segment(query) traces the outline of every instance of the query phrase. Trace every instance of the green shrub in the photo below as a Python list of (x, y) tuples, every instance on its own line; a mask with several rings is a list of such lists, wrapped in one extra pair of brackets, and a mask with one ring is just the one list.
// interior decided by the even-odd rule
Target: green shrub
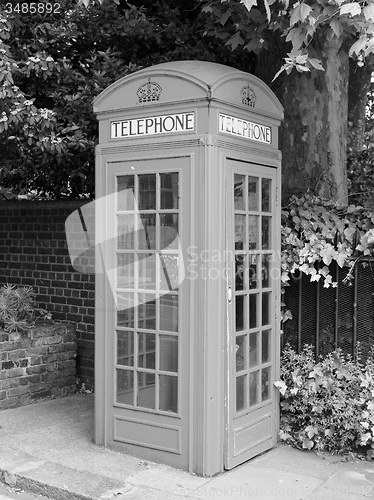
[(5, 285), (0, 288), (0, 328), (2, 328), (9, 333), (14, 332), (22, 331), (34, 325), (38, 320), (47, 321), (51, 319), (51, 315), (46, 310), (42, 309), (36, 308), (34, 304), (34, 290), (30, 287), (18, 287), (14, 285)]
[(298, 355), (288, 344), (283, 352), (281, 360), (281, 380), (274, 383), (281, 393), (281, 415), (280, 438), (290, 444), (298, 448), (322, 450), (340, 453), (345, 452), (364, 452), (370, 459), (374, 454), (374, 357), (372, 352), (364, 365), (359, 362), (354, 362), (351, 357), (343, 355), (339, 350), (322, 357), (316, 363), (312, 346), (306, 346)]

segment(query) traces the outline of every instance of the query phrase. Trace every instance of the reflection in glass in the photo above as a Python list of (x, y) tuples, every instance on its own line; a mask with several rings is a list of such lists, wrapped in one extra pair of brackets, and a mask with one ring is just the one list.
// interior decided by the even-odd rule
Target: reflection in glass
[(270, 277), (271, 265), (272, 255), (270, 254), (263, 254), (262, 257), (262, 287), (265, 288), (270, 286)]
[(270, 320), (269, 310), (270, 302), (270, 292), (264, 292), (262, 295), (262, 325), (266, 325), (269, 324)]
[(134, 366), (134, 333), (131, 331), (117, 331), (117, 364), (121, 365), (130, 366)]
[(160, 260), (160, 282), (159, 284), (160, 290), (173, 290), (177, 288), (179, 283), (178, 255), (166, 254), (159, 254)]
[(262, 332), (262, 363), (266, 363), (266, 362), (270, 361), (270, 330), (266, 330)]
[(139, 189), (138, 204), (138, 210), (156, 210), (156, 174), (143, 174), (138, 176)]
[(175, 332), (178, 332), (178, 295), (174, 294), (166, 294), (160, 297), (160, 330)]
[(254, 332), (254, 333), (249, 334), (249, 366), (252, 367), (258, 365), (259, 361), (258, 350), (259, 352), (258, 337), (258, 332)]
[(144, 329), (156, 330), (156, 303), (155, 296), (151, 294), (141, 293), (139, 294), (138, 317), (138, 327)]
[(117, 375), (116, 392), (116, 402), (122, 404), (133, 405), (134, 383), (134, 379), (133, 372), (129, 370), (117, 369), (116, 371)]
[(246, 335), (241, 335), (236, 337), (236, 371), (239, 371), (245, 369), (245, 358), (246, 346), (245, 348), (246, 340)]
[(178, 378), (174, 376), (160, 375), (159, 378), (159, 409), (163, 411), (168, 411), (176, 413), (178, 412)]
[(271, 243), (270, 235), (271, 221), (271, 217), (266, 216), (262, 216), (262, 249), (270, 249)]
[(117, 243), (118, 249), (134, 249), (134, 232), (135, 228), (134, 221), (134, 214), (130, 214), (126, 215), (117, 215)]
[(255, 328), (258, 326), (257, 313), (257, 302), (258, 294), (251, 294), (249, 297), (249, 328)]
[(117, 178), (117, 192), (118, 190), (117, 199), (117, 210), (119, 211), (134, 210), (134, 175), (127, 175), (125, 176), (121, 176)]
[(139, 271), (138, 278), (138, 289), (150, 289), (154, 290), (156, 285), (156, 254), (140, 253), (138, 255), (138, 267)]
[(271, 180), (269, 179), (263, 178), (262, 181), (262, 211), (265, 212), (270, 212), (271, 210), (271, 202), (270, 204), (271, 198)]
[(257, 254), (253, 255), (249, 255), (248, 257), (249, 261), (248, 272), (248, 279), (249, 289), (253, 289), (257, 288), (258, 284), (257, 285), (258, 267), (258, 262), (259, 256), (260, 255)]
[(258, 187), (259, 179), (255, 177), (248, 177), (248, 210), (254, 211), (258, 211), (259, 207), (258, 200)]
[(235, 254), (235, 289), (238, 290), (243, 290), (244, 286), (244, 282), (245, 262), (245, 257), (246, 256), (237, 254), (236, 256)]
[(130, 293), (122, 292), (117, 294), (117, 326), (123, 327), (134, 328), (134, 297), (132, 292)]
[(155, 373), (138, 372), (138, 382), (137, 401), (137, 405), (144, 408), (155, 409)]
[(258, 221), (259, 217), (257, 216), (249, 215), (248, 218), (248, 245), (249, 250), (251, 250), (258, 249)]
[(235, 174), (234, 177), (234, 208), (237, 210), (245, 210), (244, 190), (245, 182), (245, 176), (243, 175)]
[(156, 345), (155, 334), (149, 333), (138, 332), (138, 367), (143, 368), (151, 369), (155, 369), (155, 361)]
[(160, 365), (159, 369), (163, 371), (174, 372), (178, 372), (178, 337), (174, 336), (166, 335), (160, 335)]
[(262, 395), (262, 401), (264, 401), (270, 398), (270, 367), (267, 367), (262, 369), (261, 391)]
[(141, 223), (141, 227), (138, 233), (138, 249), (147, 249), (152, 250), (156, 249), (156, 214), (140, 214)]
[(160, 202), (160, 209), (178, 209), (178, 173), (175, 172), (171, 173), (160, 173), (160, 185), (161, 191)]
[(245, 296), (241, 295), (237, 295), (235, 299), (235, 311), (236, 327), (236, 331), (239, 331), (244, 330), (244, 304)]
[(117, 288), (134, 288), (134, 257), (133, 253), (129, 254), (117, 254)]
[(259, 392), (258, 388), (259, 382), (259, 369), (258, 371), (252, 372), (249, 375), (249, 403), (251, 407), (259, 402)]
[(237, 412), (243, 410), (245, 407), (245, 380), (247, 376), (244, 375), (236, 377), (236, 410)]
[(235, 215), (235, 250), (243, 250), (244, 246), (245, 236), (245, 216), (243, 215)]
[(178, 213), (167, 213), (165, 214), (160, 214), (160, 248), (161, 250), (168, 247), (171, 249), (178, 249)]

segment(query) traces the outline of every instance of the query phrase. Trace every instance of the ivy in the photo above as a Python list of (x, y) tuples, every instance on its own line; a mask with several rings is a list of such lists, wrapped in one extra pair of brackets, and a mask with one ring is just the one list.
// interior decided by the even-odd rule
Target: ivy
[(372, 460), (374, 456), (374, 374), (373, 351), (370, 352), (366, 363), (354, 362), (350, 356), (343, 356), (339, 350), (322, 357), (316, 363), (312, 346), (306, 346), (298, 355), (288, 344), (283, 352), (281, 360), (281, 379), (274, 383), (280, 393), (280, 403), (282, 412), (280, 426), (280, 439), (298, 448), (348, 453), (349, 452), (359, 452), (365, 455), (367, 459)]
[(311, 281), (323, 280), (323, 287), (336, 287), (337, 283), (333, 281), (329, 266), (334, 261), (341, 268), (346, 266), (350, 268), (345, 280), (350, 283), (353, 276), (354, 265), (361, 257), (374, 255), (374, 211), (367, 208), (351, 205), (345, 208), (334, 202), (307, 194), (299, 198), (293, 196), (287, 206), (282, 211), (282, 225), (281, 229), (282, 241), (282, 250), (281, 261), (282, 273), (281, 277), (283, 286), (287, 286), (290, 278), (296, 271), (300, 271), (309, 276)]

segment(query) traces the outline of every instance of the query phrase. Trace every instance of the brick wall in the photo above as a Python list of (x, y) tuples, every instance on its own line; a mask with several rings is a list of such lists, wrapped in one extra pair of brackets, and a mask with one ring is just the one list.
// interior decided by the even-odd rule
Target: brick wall
[(0, 409), (10, 408), (24, 405), (47, 398), (65, 396), (75, 392), (76, 360), (75, 324), (58, 324), (53, 326), (37, 327), (20, 332), (8, 333), (0, 330)]
[(94, 274), (79, 273), (72, 267), (68, 251), (65, 232), (65, 220), (75, 210), (86, 202), (77, 200), (69, 201), (58, 200), (41, 202), (37, 201), (0, 201), (0, 285), (6, 283), (32, 286), (36, 293), (36, 300), (38, 307), (44, 308), (51, 312), (55, 320), (66, 320), (76, 323), (77, 361), (77, 376), (90, 387), (93, 383), (94, 373)]

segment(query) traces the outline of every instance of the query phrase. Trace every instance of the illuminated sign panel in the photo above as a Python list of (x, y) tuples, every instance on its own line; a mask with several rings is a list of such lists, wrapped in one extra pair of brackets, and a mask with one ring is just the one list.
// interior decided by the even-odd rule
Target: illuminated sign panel
[(219, 116), (219, 131), (225, 133), (264, 143), (267, 144), (271, 144), (271, 127), (255, 123), (245, 120), (231, 116), (220, 113)]
[(145, 136), (181, 132), (193, 131), (195, 127), (195, 119), (193, 111), (187, 113), (171, 114), (167, 115), (141, 118), (111, 122), (111, 139)]

